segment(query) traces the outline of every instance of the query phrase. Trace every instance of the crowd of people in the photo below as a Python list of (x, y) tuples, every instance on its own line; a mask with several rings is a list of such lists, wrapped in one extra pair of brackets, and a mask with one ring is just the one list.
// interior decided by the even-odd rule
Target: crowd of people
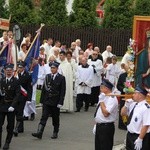
[[(24, 120), (29, 118), (33, 121), (36, 113), (36, 95), (37, 89), (41, 91), (40, 103), (42, 104), (42, 113), (40, 122), (36, 133), (32, 133), (32, 136), (41, 139), (48, 117), (52, 116), (53, 132), (52, 139), (58, 138), (60, 120), (59, 116), (61, 111), (64, 112), (74, 112), (79, 113), (83, 108), (86, 113), (91, 107), (96, 106), (95, 119), (95, 124), (92, 132), (95, 134), (95, 150), (112, 150), (113, 144), (113, 140), (115, 129), (114, 123), (117, 118), (118, 108), (118, 100), (114, 94), (123, 93), (124, 82), (125, 82), (127, 76), (128, 66), (125, 62), (121, 64), (117, 62), (117, 56), (112, 53), (112, 46), (107, 45), (105, 50), (101, 53), (100, 48), (92, 43), (87, 43), (87, 49), (83, 50), (81, 47), (81, 40), (77, 39), (68, 46), (64, 43), (61, 43), (58, 39), (54, 42), (52, 38), (48, 38), (47, 40), (43, 40), (43, 42), (39, 49), (39, 57), (35, 60), (38, 66), (38, 80), (33, 85), (31, 69), (26, 71), (26, 64), (25, 59), (32, 43), (31, 38), (32, 40), (31, 34), (28, 33), (23, 39), (18, 49), (17, 47), (18, 55), (16, 56), (13, 51), (16, 51), (16, 47), (12, 46), (12, 62), (18, 57), (18, 61), (16, 64), (9, 63), (4, 66), (4, 75), (1, 76), (0, 87), (0, 146), (1, 148), (2, 132), (2, 128), (6, 115), (8, 120), (7, 131), (7, 137), (3, 149), (5, 150), (9, 149), (9, 145), (13, 135), (16, 136), (20, 133), (24, 132)], [(136, 89), (132, 100), (130, 99), (121, 103), (120, 112), (119, 128), (122, 129), (128, 130), (127, 139), (127, 150), (148, 150), (150, 147), (147, 140), (150, 140), (149, 130), (150, 122), (149, 114), (150, 112), (149, 105), (146, 101), (145, 98), (148, 92), (139, 85)], [(0, 44), (1, 50), (10, 40), (15, 46), (13, 39), (13, 35), (11, 31), (3, 32), (3, 36), (0, 39)], [(122, 120), (122, 115), (128, 115), (130, 119), (132, 110), (135, 108), (133, 100), (138, 103), (142, 107), (136, 107), (136, 114), (134, 114), (134, 119), (132, 119), (126, 125)], [(76, 106), (74, 106), (74, 97)], [(17, 73), (13, 72), (17, 69)], [(15, 123), (15, 116), (16, 118), (16, 126)]]

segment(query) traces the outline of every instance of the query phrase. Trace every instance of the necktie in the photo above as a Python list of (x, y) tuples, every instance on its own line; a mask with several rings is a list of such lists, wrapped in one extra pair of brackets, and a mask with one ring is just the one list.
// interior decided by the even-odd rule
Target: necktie
[(100, 106), (100, 103), (99, 103), (96, 108), (96, 110), (94, 114), (94, 118), (95, 118), (98, 110)]
[(9, 81), (7, 78), (7, 81), (6, 79), (8, 85)]
[(127, 121), (127, 125), (129, 125), (131, 121), (134, 111), (134, 110), (138, 103), (136, 103), (133, 108), (129, 116)]
[(52, 74), (51, 79), (53, 82), (54, 78), (54, 75)]

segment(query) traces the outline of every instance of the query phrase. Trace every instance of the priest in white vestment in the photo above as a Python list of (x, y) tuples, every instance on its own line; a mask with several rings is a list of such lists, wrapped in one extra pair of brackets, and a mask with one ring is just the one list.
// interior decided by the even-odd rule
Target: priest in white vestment
[(87, 62), (87, 58), (85, 57), (83, 57), (81, 61), (81, 65), (79, 66), (78, 66), (76, 74), (77, 90), (76, 107), (76, 111), (74, 112), (80, 112), (80, 108), (81, 109), (83, 105), (83, 100), (85, 103), (85, 108), (84, 106), (85, 111), (88, 111), (89, 107), (89, 103), (91, 91), (92, 84), (93, 74), (93, 67), (88, 65)]
[(66, 91), (64, 103), (63, 108), (62, 106), (61, 110), (69, 111), (73, 111), (73, 73), (71, 65), (66, 59), (66, 53), (63, 51), (61, 51), (60, 54), (60, 62), (61, 60), (59, 67), (61, 71), (59, 73), (63, 75), (64, 77), (65, 75), (66, 83)]
[(97, 51), (93, 51), (92, 56), (91, 54), (91, 59), (88, 59), (88, 64), (93, 67), (93, 73), (94, 73), (92, 81), (91, 97), (90, 100), (91, 106), (92, 106), (96, 105), (94, 104), (98, 102), (98, 97), (100, 93), (100, 86), (102, 82), (102, 76), (101, 76), (104, 71), (103, 65), (101, 60), (99, 59), (98, 58), (98, 53)]

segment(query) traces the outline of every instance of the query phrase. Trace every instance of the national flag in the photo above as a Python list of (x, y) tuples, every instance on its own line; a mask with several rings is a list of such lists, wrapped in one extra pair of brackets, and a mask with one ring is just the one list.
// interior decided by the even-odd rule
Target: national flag
[(37, 81), (38, 77), (38, 67), (39, 69), (38, 64), (39, 51), (40, 47), (40, 33), (38, 32), (33, 41), (29, 49), (25, 59), (24, 61), (27, 63), (26, 68), (29, 72), (32, 72), (32, 82), (33, 86)]
[(10, 19), (6, 19), (0, 18), (0, 29), (5, 30), (9, 30), (10, 23)]
[(8, 48), (8, 43), (6, 46), (1, 49), (0, 54), (0, 67), (3, 67), (7, 62)]

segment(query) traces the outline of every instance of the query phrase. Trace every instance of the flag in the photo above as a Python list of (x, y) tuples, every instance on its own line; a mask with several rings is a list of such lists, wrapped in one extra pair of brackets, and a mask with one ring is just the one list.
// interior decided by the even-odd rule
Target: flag
[(10, 20), (11, 19), (6, 19), (0, 18), (0, 29), (5, 30), (9, 30)]
[(25, 59), (24, 61), (25, 61), (27, 65), (26, 64), (26, 69), (30, 72), (32, 73), (32, 82), (33, 86), (37, 81), (38, 77), (38, 67), (39, 69), (38, 64), (39, 51), (40, 47), (40, 33), (37, 33), (37, 34), (34, 39), (29, 49)]
[(4, 66), (7, 62), (8, 48), (8, 44), (0, 50), (0, 67)]

